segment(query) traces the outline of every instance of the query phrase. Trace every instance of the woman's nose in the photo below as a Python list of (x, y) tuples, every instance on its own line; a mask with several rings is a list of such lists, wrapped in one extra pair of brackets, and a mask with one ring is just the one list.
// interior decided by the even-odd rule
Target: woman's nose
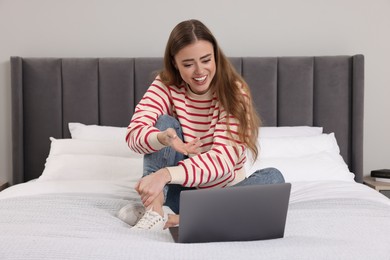
[(197, 64), (196, 66), (195, 64), (195, 74), (201, 75), (202, 74), (203, 68), (202, 69), (201, 65)]

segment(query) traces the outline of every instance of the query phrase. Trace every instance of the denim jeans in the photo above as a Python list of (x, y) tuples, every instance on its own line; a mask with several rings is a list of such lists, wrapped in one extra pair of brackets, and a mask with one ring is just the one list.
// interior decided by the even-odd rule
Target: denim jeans
[[(178, 162), (187, 158), (185, 155), (177, 152), (172, 147), (166, 147), (154, 153), (144, 155), (144, 163), (143, 176), (146, 176), (165, 167), (176, 166)], [(284, 179), (280, 171), (274, 168), (265, 168), (267, 169), (262, 169), (255, 172), (248, 177), (231, 187), (253, 185), (269, 184), (278, 183), (284, 183)], [(175, 184), (169, 184), (164, 187), (163, 192), (165, 200), (165, 205), (170, 207), (176, 214), (179, 214), (180, 196), (181, 191), (196, 188), (190, 188)], [(183, 140), (183, 135), (180, 123), (174, 118), (168, 115), (161, 115), (157, 121), (155, 127), (161, 131), (165, 130), (168, 128), (172, 128), (176, 130), (177, 136)]]

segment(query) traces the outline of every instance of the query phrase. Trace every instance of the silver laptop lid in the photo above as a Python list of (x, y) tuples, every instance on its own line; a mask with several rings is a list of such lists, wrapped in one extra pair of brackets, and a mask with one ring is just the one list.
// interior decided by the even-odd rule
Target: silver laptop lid
[(257, 185), (216, 189), (181, 191), (180, 208), (180, 223), (178, 235), (178, 242), (185, 243), (258, 240), (280, 238), (284, 236), (284, 232), (291, 186), (290, 182), (281, 184)]

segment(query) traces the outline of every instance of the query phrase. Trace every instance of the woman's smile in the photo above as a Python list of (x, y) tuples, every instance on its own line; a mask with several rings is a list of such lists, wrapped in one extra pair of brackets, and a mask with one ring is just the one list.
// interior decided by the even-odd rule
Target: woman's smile
[(211, 82), (214, 76), (215, 76), (216, 68), (214, 56), (213, 47), (211, 43), (203, 40), (199, 40), (194, 43), (187, 46), (180, 50), (175, 56), (175, 64), (180, 73), (181, 77), (188, 86), (193, 93), (198, 94), (203, 94), (207, 92), (210, 88)]

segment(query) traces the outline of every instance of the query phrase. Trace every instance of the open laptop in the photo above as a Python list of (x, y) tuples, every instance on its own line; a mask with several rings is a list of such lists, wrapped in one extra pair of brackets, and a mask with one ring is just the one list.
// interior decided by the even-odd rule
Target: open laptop
[(282, 238), (284, 234), (286, 220), (291, 187), (291, 183), (284, 183), (282, 184), (255, 185), (218, 189), (196, 190), (182, 191), (180, 196), (180, 225), (177, 227), (171, 227), (170, 231), (176, 243), (196, 243), (211, 242), (234, 241), (244, 241)]

